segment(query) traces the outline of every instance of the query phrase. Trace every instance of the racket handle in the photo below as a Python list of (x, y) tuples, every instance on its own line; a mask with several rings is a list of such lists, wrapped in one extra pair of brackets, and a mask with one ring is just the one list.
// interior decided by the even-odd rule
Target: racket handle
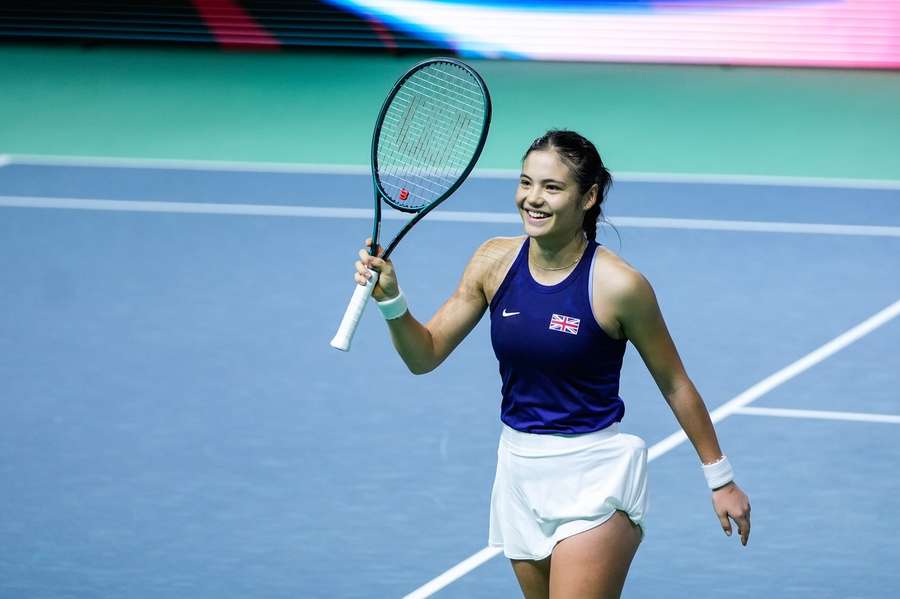
[(349, 351), (351, 342), (366, 305), (378, 280), (379, 273), (373, 270), (369, 269), (369, 273), (372, 275), (365, 286), (357, 284), (352, 297), (346, 310), (337, 332), (330, 344), (333, 347), (342, 351)]

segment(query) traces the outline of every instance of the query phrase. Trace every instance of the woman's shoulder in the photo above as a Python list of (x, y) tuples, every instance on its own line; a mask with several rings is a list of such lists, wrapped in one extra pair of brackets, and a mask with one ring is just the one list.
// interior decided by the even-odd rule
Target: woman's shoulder
[(487, 297), (491, 297), (505, 277), (525, 239), (525, 235), (510, 237), (493, 237), (483, 242), (478, 248), (470, 261), (467, 271), (478, 280), (485, 292)]
[(593, 270), (594, 290), (602, 295), (606, 301), (621, 302), (628, 302), (648, 292), (652, 292), (649, 283), (642, 273), (620, 256), (604, 246), (598, 246)]
[(487, 240), (482, 243), (476, 252), (476, 256), (482, 256), (487, 258), (498, 259), (502, 260), (511, 256), (515, 256), (525, 239), (524, 235), (519, 236), (505, 237), (494, 237)]

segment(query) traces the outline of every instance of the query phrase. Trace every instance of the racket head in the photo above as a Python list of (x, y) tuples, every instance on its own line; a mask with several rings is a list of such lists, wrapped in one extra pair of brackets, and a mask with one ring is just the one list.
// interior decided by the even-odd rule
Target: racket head
[(382, 105), (373, 134), (371, 160), (373, 181), (381, 198), (395, 209), (408, 213), (426, 212), (452, 194), (462, 183), (474, 167), (485, 144), (490, 123), (492, 107), (489, 92), (481, 76), (467, 64), (452, 58), (440, 57), (425, 60), (411, 67), (396, 83)]

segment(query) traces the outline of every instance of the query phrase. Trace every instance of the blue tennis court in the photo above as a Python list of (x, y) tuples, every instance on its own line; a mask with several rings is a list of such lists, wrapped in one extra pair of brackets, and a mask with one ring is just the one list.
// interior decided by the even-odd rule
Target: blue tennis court
[[(410, 376), (392, 349), (383, 322), (370, 308), (348, 355), (327, 347), (353, 288), (351, 263), (370, 228), (371, 183), (364, 172), (322, 168), (278, 168), (37, 159), (11, 156), (0, 167), (0, 481), (0, 597), (380, 597), (429, 596), (477, 598), (521, 596), (507, 560), (484, 550), (499, 424), (499, 376), (484, 321), (434, 374)], [(670, 437), (679, 427), (635, 351), (629, 347), (622, 376), (626, 431), (644, 437), (651, 449), (649, 530), (626, 583), (625, 597), (890, 597), (900, 587), (896, 468), (900, 453), (900, 186), (788, 181), (664, 180), (625, 176), (612, 190), (607, 211), (618, 232), (605, 225), (597, 237), (648, 276), (687, 367), (711, 411), (721, 408), (716, 431), (753, 503), (753, 531), (747, 548), (721, 534), (693, 448)], [(413, 314), (426, 319), (450, 295), (471, 253), (488, 236), (520, 234), (512, 204), (515, 172), (484, 171), (468, 181), (448, 204), (415, 228), (393, 256)]]

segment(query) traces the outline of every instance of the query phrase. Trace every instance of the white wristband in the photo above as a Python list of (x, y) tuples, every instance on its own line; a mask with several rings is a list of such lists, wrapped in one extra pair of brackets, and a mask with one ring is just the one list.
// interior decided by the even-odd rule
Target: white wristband
[(408, 311), (408, 306), (404, 295), (401, 289), (396, 297), (383, 301), (375, 301), (385, 320), (392, 320), (400, 317)]
[(734, 473), (731, 465), (727, 457), (723, 455), (719, 460), (711, 464), (702, 464), (702, 469), (708, 485), (710, 489), (714, 490), (724, 486), (734, 480)]

